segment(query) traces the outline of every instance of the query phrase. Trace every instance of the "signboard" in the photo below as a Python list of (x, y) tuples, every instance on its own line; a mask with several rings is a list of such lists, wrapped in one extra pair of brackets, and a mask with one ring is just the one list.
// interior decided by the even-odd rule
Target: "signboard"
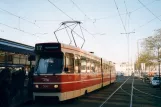
[(61, 49), (61, 45), (58, 43), (48, 43), (44, 44), (36, 44), (35, 49), (36, 54), (38, 51), (38, 53), (41, 52), (39, 53), (44, 52), (56, 51), (60, 51)]

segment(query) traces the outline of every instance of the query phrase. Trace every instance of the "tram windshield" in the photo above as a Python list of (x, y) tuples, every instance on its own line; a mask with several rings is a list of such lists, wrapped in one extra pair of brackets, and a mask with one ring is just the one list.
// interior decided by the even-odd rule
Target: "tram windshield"
[(37, 61), (35, 71), (35, 73), (40, 74), (50, 74), (61, 73), (63, 68), (63, 62), (64, 64), (63, 59), (63, 55), (39, 55), (41, 56), (37, 56)]

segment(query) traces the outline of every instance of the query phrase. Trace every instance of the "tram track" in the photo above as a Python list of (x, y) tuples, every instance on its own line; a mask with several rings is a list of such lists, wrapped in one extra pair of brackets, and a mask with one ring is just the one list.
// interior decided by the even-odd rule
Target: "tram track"
[[(125, 94), (129, 96), (130, 96), (130, 102), (128, 107), (135, 107), (133, 106), (137, 104), (133, 103), (135, 97), (135, 101), (137, 99), (149, 101), (153, 101), (151, 100), (154, 99), (152, 100), (157, 99), (156, 101), (161, 99), (161, 97), (156, 95), (151, 94), (140, 90), (136, 88), (135, 89), (134, 82), (135, 78), (134, 80), (135, 77), (133, 76), (131, 77), (130, 77), (123, 82), (112, 94), (108, 97), (107, 98), (99, 107), (102, 107), (107, 104), (106, 103), (110, 102), (109, 103), (111, 102), (109, 101), (111, 97), (112, 97), (117, 93), (119, 89), (123, 91), (124, 93)], [(131, 90), (129, 93), (129, 85), (126, 84), (129, 79), (130, 81), (130, 78), (132, 78), (131, 86)], [(128, 85), (126, 87), (126, 89), (123, 89), (124, 85)], [(134, 91), (138, 91), (136, 92), (138, 93), (135, 92), (135, 95), (134, 92)]]
[(103, 105), (116, 93), (128, 80), (132, 77), (130, 77), (126, 79), (114, 92), (102, 103), (99, 107), (103, 107)]
[(133, 79), (131, 87), (131, 96), (130, 103), (130, 107), (132, 107), (133, 103), (133, 93), (134, 81), (134, 76), (133, 74)]
[[(143, 100), (145, 101), (143, 102), (148, 101), (149, 101), (149, 102), (155, 99), (158, 99), (156, 101), (161, 99), (161, 96), (154, 95), (140, 90), (136, 88), (135, 89), (134, 82), (135, 79), (134, 78), (136, 77), (132, 76), (131, 89), (130, 93), (129, 91), (128, 93), (129, 89), (128, 90), (127, 87), (129, 88), (129, 86), (126, 86), (126, 88), (126, 89), (123, 89), (124, 85), (127, 85), (126, 83), (130, 78), (130, 77), (121, 84), (112, 94), (108, 97), (107, 98), (99, 107), (103, 107), (103, 106), (108, 104), (105, 104), (109, 102), (110, 104), (110, 101), (109, 101), (111, 97), (112, 97), (117, 93), (119, 89), (125, 93), (126, 95), (130, 96), (130, 103), (128, 107), (134, 107), (138, 104), (133, 103), (135, 97), (135, 100), (138, 99), (142, 101)], [(134, 91), (136, 91), (139, 93), (135, 93), (134, 95)], [(147, 104), (149, 104), (148, 102)]]

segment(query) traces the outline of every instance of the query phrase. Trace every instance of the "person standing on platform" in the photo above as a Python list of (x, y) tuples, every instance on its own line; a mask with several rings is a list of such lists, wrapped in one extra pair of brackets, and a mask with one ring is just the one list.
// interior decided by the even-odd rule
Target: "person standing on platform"
[(6, 67), (6, 68), (1, 71), (0, 74), (0, 107), (10, 107), (10, 91), (11, 85), (10, 87), (11, 83), (11, 73), (9, 69), (9, 68)]
[(33, 90), (33, 79), (34, 67), (32, 67), (28, 75), (29, 80), (28, 83), (28, 94), (29, 98), (32, 98), (33, 94), (32, 90), (33, 92), (32, 88)]
[(19, 84), (20, 82), (19, 86), (20, 94), (23, 98), (24, 96), (24, 83), (26, 78), (26, 74), (25, 69), (23, 66), (21, 70), (19, 70)]

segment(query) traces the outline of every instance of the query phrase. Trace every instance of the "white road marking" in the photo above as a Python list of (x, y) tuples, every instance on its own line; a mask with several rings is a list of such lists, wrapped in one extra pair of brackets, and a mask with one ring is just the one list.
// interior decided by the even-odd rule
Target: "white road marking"
[(130, 103), (130, 107), (132, 107), (133, 97), (133, 90), (134, 80), (134, 76), (133, 74), (133, 79), (131, 89), (131, 96)]
[(141, 93), (154, 97), (161, 99), (161, 97), (150, 94), (142, 91), (134, 87), (133, 88)]
[(128, 80), (129, 80), (130, 77), (124, 81), (124, 83), (122, 83), (110, 96), (98, 107), (103, 107), (104, 104), (117, 92), (127, 81)]

